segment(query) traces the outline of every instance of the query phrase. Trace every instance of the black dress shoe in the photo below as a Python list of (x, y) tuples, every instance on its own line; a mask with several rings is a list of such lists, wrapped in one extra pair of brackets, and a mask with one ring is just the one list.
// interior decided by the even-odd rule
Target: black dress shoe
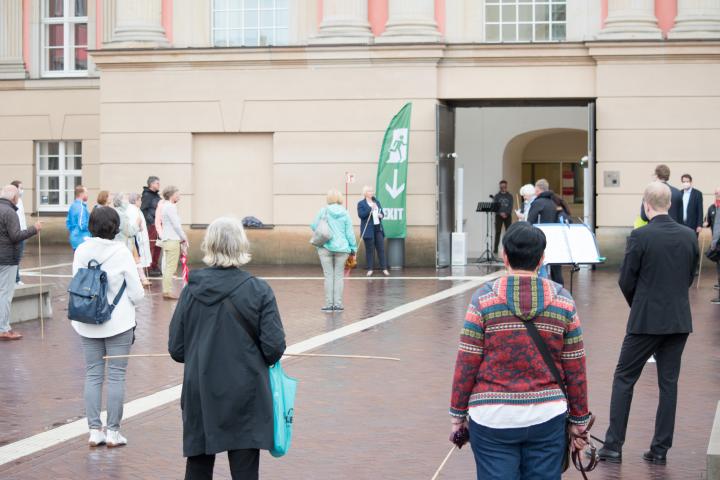
[(662, 455), (656, 454), (651, 451), (646, 451), (642, 456), (643, 460), (650, 463), (660, 465), (666, 465), (666, 455)]
[(622, 453), (617, 451), (611, 450), (603, 446), (597, 453), (598, 456), (601, 461), (606, 461), (610, 463), (622, 463)]

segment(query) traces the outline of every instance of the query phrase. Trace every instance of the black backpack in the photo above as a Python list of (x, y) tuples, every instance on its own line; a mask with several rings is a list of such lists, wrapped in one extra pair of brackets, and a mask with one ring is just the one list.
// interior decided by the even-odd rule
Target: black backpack
[(69, 297), (68, 304), (68, 319), (90, 324), (102, 324), (110, 319), (113, 311), (120, 300), (126, 288), (126, 284), (124, 280), (120, 290), (110, 305), (107, 299), (108, 280), (106, 272), (101, 269), (101, 265), (95, 260), (91, 260), (86, 268), (80, 268), (73, 278), (68, 288)]

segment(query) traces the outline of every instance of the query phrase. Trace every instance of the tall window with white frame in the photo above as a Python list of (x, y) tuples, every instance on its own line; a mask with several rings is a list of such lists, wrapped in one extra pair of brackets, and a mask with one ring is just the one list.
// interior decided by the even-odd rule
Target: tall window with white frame
[(43, 211), (67, 211), (74, 200), (74, 188), (82, 183), (82, 141), (40, 141), (35, 143), (36, 153), (37, 180), (36, 185), (38, 210)]
[(289, 0), (213, 0), (213, 23), (212, 27), (213, 45), (218, 47), (287, 45), (289, 41)]
[(56, 76), (69, 76), (86, 75), (88, 67), (88, 29), (87, 0), (43, 0), (41, 12), (42, 18), (42, 68), (43, 76), (49, 77)]
[(565, 41), (567, 21), (566, 14), (566, 0), (485, 0), (485, 36), (486, 42), (536, 42)]

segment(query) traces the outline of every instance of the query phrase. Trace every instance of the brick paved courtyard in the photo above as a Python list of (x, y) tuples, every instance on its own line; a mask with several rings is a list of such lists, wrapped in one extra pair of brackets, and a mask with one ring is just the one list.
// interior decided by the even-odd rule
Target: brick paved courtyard
[[(372, 328), (323, 346), (317, 352), (398, 356), (402, 363), (297, 358), (284, 362), (287, 372), (300, 380), (293, 449), (284, 459), (261, 456), (262, 478), (335, 479), (429, 479), (449, 449), (447, 407), (458, 333), (471, 291), (439, 301)], [(717, 365), (720, 310), (709, 303), (714, 280), (709, 273), (703, 276), (700, 290), (692, 289), (695, 332), (688, 342), (681, 377), (675, 446), (669, 453), (667, 466), (648, 466), (639, 458), (650, 442), (657, 399), (655, 366), (649, 363), (636, 388), (623, 466), (600, 465), (590, 476), (595, 479), (705, 479), (705, 453), (720, 389)], [(64, 317), (64, 289), (68, 278), (46, 276), (43, 281), (54, 285), (54, 318), (45, 322), (45, 339), (41, 341), (39, 321), (22, 324), (16, 329), (26, 336), (21, 342), (0, 344), (3, 374), (0, 378), (0, 447), (82, 417), (83, 368), (79, 340)], [(130, 445), (120, 449), (87, 449), (85, 435), (0, 466), (1, 479), (178, 479), (183, 475), (179, 402), (173, 402), (128, 419), (122, 426)], [(360, 279), (346, 282), (346, 312), (332, 315), (320, 313), (321, 280), (276, 279), (272, 277), (319, 277), (319, 269), (266, 267), (250, 269), (269, 280), (277, 296), (290, 345), (463, 283), (440, 278), (449, 271), (411, 270), (401, 273), (417, 279)], [(583, 271), (576, 280), (574, 292), (584, 329), (588, 360), (591, 408), (597, 416), (595, 435), (604, 435), (612, 375), (624, 330), (628, 310), (617, 288), (614, 269)], [(132, 360), (128, 371), (127, 402), (180, 383), (183, 369), (165, 358)], [(168, 326), (173, 305), (158, 297), (159, 284), (154, 284), (151, 298), (140, 307), (138, 337), (133, 353), (165, 352)], [(472, 455), (466, 448), (452, 457), (440, 478), (474, 478)], [(220, 456), (215, 478), (229, 478), (226, 460)], [(476, 276), (486, 273), (472, 266), (461, 273)], [(69, 266), (44, 271), (58, 275), (68, 274)], [(69, 258), (58, 253), (51, 261), (65, 263)], [(25, 283), (36, 283), (39, 278), (26, 276)], [(565, 478), (581, 478), (573, 470)], [(24, 267), (34, 266), (31, 256)]]

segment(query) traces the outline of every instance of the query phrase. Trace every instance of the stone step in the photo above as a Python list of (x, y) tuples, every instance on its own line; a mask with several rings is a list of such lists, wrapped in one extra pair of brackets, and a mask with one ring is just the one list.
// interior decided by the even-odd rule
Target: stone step
[(51, 287), (48, 285), (22, 285), (16, 287), (12, 302), (10, 324), (39, 319), (40, 317), (40, 303), (42, 298), (42, 313), (44, 318), (52, 318), (51, 295), (50, 297)]

